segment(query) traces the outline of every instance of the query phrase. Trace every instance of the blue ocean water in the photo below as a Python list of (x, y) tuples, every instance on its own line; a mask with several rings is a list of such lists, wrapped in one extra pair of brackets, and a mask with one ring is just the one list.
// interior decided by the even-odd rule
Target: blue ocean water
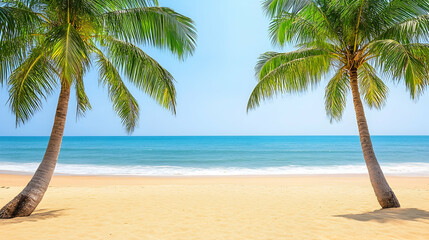
[[(181, 137), (64, 137), (62, 147), (56, 172), (60, 174), (130, 175), (163, 176), (192, 175), (253, 175), (365, 173), (366, 170), (358, 136), (194, 136)], [(429, 136), (373, 136), (373, 143), (376, 154), (383, 169), (387, 174), (406, 175), (429, 175)], [(0, 171), (6, 171), (33, 172), (42, 159), (49, 137), (0, 137)]]

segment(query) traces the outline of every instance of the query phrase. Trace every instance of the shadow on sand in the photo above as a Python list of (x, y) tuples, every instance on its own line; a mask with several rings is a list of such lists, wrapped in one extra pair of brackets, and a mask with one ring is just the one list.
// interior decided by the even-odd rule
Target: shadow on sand
[(359, 214), (355, 214), (335, 215), (335, 217), (342, 217), (359, 221), (375, 221), (383, 223), (384, 222), (400, 220), (411, 221), (416, 221), (420, 220), (429, 219), (429, 212), (427, 211), (415, 208), (398, 208), (394, 209), (386, 209), (376, 210), (372, 212), (363, 213)]
[(36, 222), (40, 220), (43, 220), (52, 218), (56, 218), (64, 214), (62, 213), (67, 209), (63, 209), (53, 210), (47, 211), (47, 209), (41, 209), (36, 211), (31, 215), (27, 217), (18, 217), (10, 219), (0, 219), (0, 224), (13, 224), (25, 222)]

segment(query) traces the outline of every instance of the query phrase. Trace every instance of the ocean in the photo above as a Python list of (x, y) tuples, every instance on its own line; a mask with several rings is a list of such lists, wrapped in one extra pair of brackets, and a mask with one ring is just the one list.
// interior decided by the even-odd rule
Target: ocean
[[(131, 137), (64, 137), (57, 167), (56, 174), (84, 175), (127, 175), (150, 176), (204, 176), (227, 175), (278, 175), (301, 174), (364, 174), (366, 170), (358, 136), (205, 136)], [(429, 176), (429, 136), (372, 136), (375, 152), (385, 174), (394, 175)], [(13, 171), (32, 174), (42, 159), (49, 137), (0, 137), (0, 172)]]

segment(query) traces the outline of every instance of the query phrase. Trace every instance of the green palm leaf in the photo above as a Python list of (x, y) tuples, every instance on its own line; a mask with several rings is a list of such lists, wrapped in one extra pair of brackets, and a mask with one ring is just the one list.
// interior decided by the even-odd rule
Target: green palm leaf
[(28, 33), (35, 30), (41, 23), (39, 16), (30, 9), (24, 4), (20, 1), (10, 1), (8, 2), (4, 1), (3, 7), (0, 1), (0, 35), (2, 39), (6, 38), (15, 37)]
[(350, 89), (349, 82), (349, 77), (347, 73), (344, 69), (340, 69), (331, 79), (328, 83), (325, 89), (325, 107), (326, 113), (330, 119), (331, 122), (335, 121), (340, 121), (343, 113), (346, 106), (346, 100), (347, 94)]
[(303, 9), (306, 6), (313, 3), (313, 1), (311, 0), (267, 0), (263, 2), (263, 8), (268, 16), (273, 17), (280, 15), (286, 12), (296, 13)]
[(97, 55), (98, 59), (97, 64), (98, 64), (100, 76), (100, 83), (108, 89), (109, 96), (113, 104), (115, 110), (120, 118), (128, 133), (133, 132), (136, 125), (137, 125), (139, 116), (139, 108), (138, 104), (136, 100), (129, 91), (126, 87), (121, 78), (119, 73), (110, 61), (99, 51)]
[(63, 79), (70, 81), (76, 80), (77, 78), (85, 72), (89, 64), (89, 58), (87, 49), (84, 42), (81, 37), (71, 23), (69, 23), (55, 28), (50, 32), (47, 35), (45, 42), (45, 46), (52, 46), (52, 57), (55, 61), (57, 63), (57, 67), (62, 70), (61, 74)]
[(9, 31), (14, 30), (15, 26), (15, 20), (13, 16), (12, 9), (7, 7), (0, 6), (0, 33), (8, 32)]
[(315, 85), (320, 79), (322, 75), (328, 72), (331, 59), (331, 56), (327, 55), (325, 51), (314, 49), (302, 49), (294, 52), (284, 53), (267, 52), (267, 53), (261, 55), (255, 69), (259, 78), (259, 82), (258, 83), (252, 92), (248, 101), (247, 110), (253, 109), (258, 106), (262, 100), (273, 97), (276, 93), (290, 93), (299, 92), (307, 90), (309, 86)]
[(33, 50), (26, 60), (12, 73), (7, 84), (10, 86), (9, 93), (10, 94), (9, 103), (13, 113), (16, 115), (16, 124), (24, 123), (38, 110), (42, 108), (42, 100), (46, 99), (49, 94), (51, 94), (56, 84), (55, 78), (56, 74), (55, 68), (46, 57), (46, 52), (41, 47)]
[[(369, 45), (370, 50), (377, 56), (377, 65), (387, 74), (397, 81), (404, 79), (405, 84), (410, 93), (411, 97), (414, 98), (418, 97), (424, 90), (428, 84), (428, 76), (427, 67), (423, 59), (414, 54), (418, 47), (413, 44), (403, 44), (391, 39), (386, 40), (381, 40), (375, 41)], [(425, 48), (420, 47), (420, 50), (424, 50)]]
[(80, 116), (84, 116), (86, 112), (87, 111), (92, 109), (88, 96), (86, 94), (84, 85), (83, 76), (81, 76), (76, 79), (75, 86), (76, 95), (77, 103), (77, 108), (76, 112), (77, 112), (76, 116), (78, 117)]
[(378, 37), (384, 39), (392, 39), (402, 43), (406, 43), (418, 41), (422, 39), (428, 40), (429, 34), (429, 15), (420, 15), (420, 16), (408, 19), (400, 23), (396, 24), (389, 28), (384, 31), (385, 32)]
[(371, 20), (373, 23), (373, 25), (380, 25), (384, 26), (391, 27), (418, 17), (427, 14), (429, 10), (429, 2), (426, 0), (392, 0), (390, 1), (377, 1), (379, 6), (380, 11), (376, 11), (373, 18)]
[(157, 101), (162, 106), (170, 110), (175, 114), (176, 110), (175, 108), (176, 102), (175, 98), (176, 94), (174, 84), (174, 80), (171, 74), (152, 58), (135, 45), (113, 38), (105, 38), (106, 48), (109, 58), (114, 66), (125, 74), (132, 83)]
[(359, 70), (358, 75), (358, 79), (360, 88), (360, 92), (364, 97), (364, 99), (368, 106), (372, 108), (372, 107), (380, 109), (384, 106), (387, 96), (388, 92), (388, 87), (384, 83), (377, 75), (375, 69), (369, 64), (365, 63)]
[(2, 53), (0, 56), (0, 85), (6, 80), (8, 75), (22, 63), (25, 59), (28, 51), (31, 51), (32, 45), (29, 46), (30, 39), (24, 35), (25, 36), (18, 37), (11, 39), (2, 39), (0, 42), (0, 52)]
[(128, 42), (133, 42), (152, 45), (158, 47), (169, 49), (172, 53), (176, 54), (181, 58), (189, 54), (192, 54), (195, 48), (196, 32), (193, 21), (189, 18), (177, 13), (171, 9), (160, 7), (148, 7), (144, 8), (138, 8), (114, 11), (107, 13), (103, 16), (104, 26), (108, 34)]

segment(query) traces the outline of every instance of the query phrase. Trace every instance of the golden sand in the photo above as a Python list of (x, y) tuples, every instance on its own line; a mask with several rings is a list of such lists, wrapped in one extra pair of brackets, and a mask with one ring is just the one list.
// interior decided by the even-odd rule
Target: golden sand
[[(339, 239), (343, 240), (364, 239), (388, 240), (392, 239), (429, 240), (429, 178), (387, 177), (402, 205), (400, 209), (380, 210), (367, 176), (301, 176), (279, 177), (212, 177), (166, 178), (54, 176), (52, 183), (38, 209), (31, 217), (0, 220), (0, 239), (50, 239), (133, 239), (156, 240), (219, 240), (310, 239)], [(21, 190), (28, 180), (30, 176), (8, 175), (0, 175), (0, 205), (4, 205)]]

